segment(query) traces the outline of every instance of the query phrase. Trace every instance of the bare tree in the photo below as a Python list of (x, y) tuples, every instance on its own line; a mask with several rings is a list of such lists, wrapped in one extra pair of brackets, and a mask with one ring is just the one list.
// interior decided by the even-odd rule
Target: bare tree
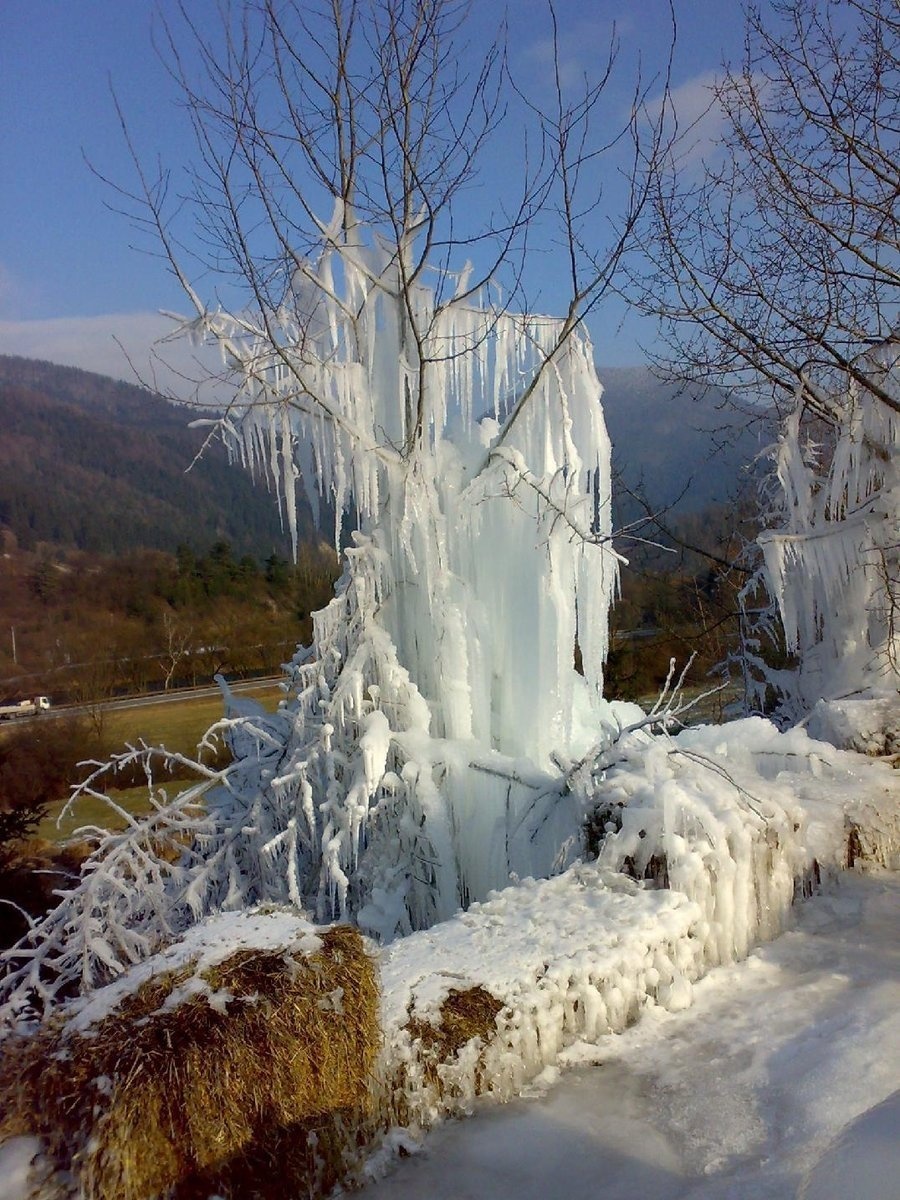
[(897, 413), (897, 401), (865, 364), (870, 346), (892, 340), (897, 321), (897, 290), (900, 283), (900, 166), (897, 155), (900, 96), (900, 11), (893, 2), (850, 0), (840, 5), (809, 0), (783, 0), (765, 9), (748, 8), (745, 57), (740, 69), (727, 69), (710, 90), (711, 115), (721, 118), (722, 139), (708, 148), (698, 177), (694, 164), (701, 127), (682, 131), (669, 171), (660, 178), (654, 212), (661, 271), (654, 279), (672, 352), (698, 377), (725, 386), (767, 382), (790, 408), (798, 384), (825, 420), (843, 420), (830, 398), (836, 386), (842, 395), (848, 374)]
[(155, 655), (163, 677), (163, 689), (168, 690), (180, 665), (193, 654), (192, 643), (195, 636), (193, 629), (182, 626), (174, 613), (166, 608), (162, 614), (162, 633), (165, 640), (165, 647)]
[[(315, 510), (322, 495), (355, 525), (334, 599), (314, 617), (313, 646), (298, 651), (288, 671), (286, 703), (272, 716), (225, 692), (227, 715), (206, 737), (226, 739), (234, 759), (219, 771), (195, 762), (198, 782), (174, 802), (154, 798), (154, 813), (105, 850), (92, 879), (47, 926), (22, 978), (67, 978), (77, 937), (57, 945), (60, 919), (82, 928), (85, 901), (104, 911), (104, 960), (84, 946), (86, 985), (207, 912), (262, 900), (290, 902), (354, 918), (370, 933), (385, 938), (433, 923), (518, 874), (544, 874), (577, 849), (585, 799), (559, 784), (615, 723), (601, 691), (618, 557), (611, 546), (610, 451), (585, 317), (609, 292), (649, 194), (662, 128), (643, 111), (648, 82), (634, 81), (624, 113), (619, 95), (603, 110), (618, 55), (614, 40), (597, 79), (569, 90), (558, 54), (530, 100), (511, 78), (501, 43), (480, 57), (466, 39), (468, 7), (449, 0), (332, 0), (328, 3), (262, 1), (228, 8), (215, 30), (199, 28), (184, 5), (180, 31), (166, 29), (167, 49), (197, 137), (197, 159), (184, 205), (194, 214), (207, 261), (191, 263), (178, 238), (178, 205), (167, 174), (139, 170), (137, 205), (194, 310), (177, 329), (220, 347), (231, 392), (226, 414), (212, 424), (245, 463), (270, 473), (296, 539), (295, 490), (302, 486)], [(532, 312), (525, 293), (527, 255), (536, 230), (553, 244), (567, 296), (556, 319)], [(142, 760), (151, 779), (166, 753), (137, 747), (96, 772), (82, 790), (100, 795), (106, 773)], [(512, 190), (493, 168), (497, 140), (521, 136), (521, 178)], [(624, 172), (626, 197), (616, 214), (601, 209), (604, 171)], [(537, 834), (521, 820), (549, 786), (559, 805)], [(185, 853), (176, 862), (146, 857), (173, 836)], [(212, 276), (221, 292), (204, 298)]]
[(761, 543), (767, 586), (780, 611), (787, 647), (798, 659), (798, 671), (781, 673), (777, 683), (797, 712), (821, 697), (896, 681), (896, 625), (897, 478), (900, 389), (897, 371), (900, 262), (900, 10), (893, 0), (852, 0), (839, 4), (814, 0), (780, 0), (764, 9), (749, 7), (744, 61), (739, 69), (727, 69), (712, 89), (710, 114), (721, 121), (722, 135), (697, 169), (699, 127), (683, 132), (657, 187), (653, 209), (653, 263), (645, 290), (644, 305), (662, 317), (670, 366), (706, 381), (774, 399), (786, 418), (777, 454), (778, 490)]

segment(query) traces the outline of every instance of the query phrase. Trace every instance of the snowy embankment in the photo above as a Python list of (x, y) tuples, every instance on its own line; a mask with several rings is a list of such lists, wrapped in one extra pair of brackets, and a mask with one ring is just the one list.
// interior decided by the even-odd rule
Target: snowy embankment
[[(621, 736), (603, 776), (593, 776), (589, 798), (600, 851), (596, 861), (578, 862), (553, 878), (519, 880), (451, 919), (373, 951), (380, 979), (382, 1048), (373, 1072), (373, 1094), (359, 1106), (359, 1127), (347, 1124), (345, 1150), (382, 1138), (384, 1158), (447, 1115), (470, 1111), (479, 1093), (508, 1100), (536, 1079), (547, 1078), (579, 1047), (601, 1044), (645, 1015), (689, 1008), (695, 982), (711, 968), (737, 961), (788, 926), (795, 897), (812, 892), (821, 879), (865, 858), (893, 868), (900, 860), (897, 776), (889, 764), (814, 741), (800, 729), (781, 734), (767, 721), (752, 719), (721, 727), (698, 727), (669, 738), (639, 731)], [(260, 949), (286, 960), (296, 952), (302, 960), (316, 954), (319, 934), (296, 913), (275, 908), (211, 917), (183, 941), (69, 1007), (68, 1027), (75, 1036), (90, 1037), (98, 1022), (112, 1019), (156, 977), (187, 971), (159, 1012), (167, 1020), (178, 1004), (208, 1003), (212, 1020), (238, 1014), (255, 996), (240, 998), (201, 974), (230, 955)], [(28, 1138), (9, 1141), (0, 1156), (24, 1180), (18, 1195), (31, 1197), (22, 1166), (38, 1146)], [(347, 1023), (342, 999), (326, 984), (322, 997), (313, 996), (317, 1017)]]
[(695, 985), (692, 1008), (673, 1015), (655, 1006), (627, 1032), (592, 1045), (577, 1042), (561, 1058), (568, 1071), (545, 1088), (549, 1071), (525, 1098), (501, 1106), (480, 1100), (470, 1121), (445, 1123), (425, 1140), (420, 1152), (393, 1164), (388, 1178), (370, 1183), (359, 1200), (472, 1200), (544, 1200), (549, 1196), (621, 1200), (893, 1200), (900, 1193), (900, 874), (876, 870), (847, 872), (798, 909), (790, 930), (737, 963), (714, 969)]
[[(888, 765), (811, 740), (801, 729), (781, 734), (767, 721), (752, 719), (725, 726), (690, 729), (673, 738), (637, 734), (618, 746), (619, 757), (594, 795), (607, 821), (598, 861), (577, 864), (553, 879), (521, 881), (442, 924), (396, 942), (382, 952), (383, 1072), (389, 1100), (405, 1126), (428, 1125), (447, 1113), (469, 1110), (476, 1093), (490, 1092), (507, 1099), (546, 1069), (556, 1067), (560, 1053), (576, 1042), (594, 1042), (633, 1023), (649, 1007), (678, 1010), (691, 1004), (692, 984), (712, 967), (742, 959), (754, 945), (775, 938), (790, 922), (795, 897), (810, 893), (822, 878), (865, 858), (896, 867), (900, 850), (897, 776)], [(441, 1048), (421, 1036), (425, 1021), (440, 1026), (448, 997), (465, 995), (471, 989), (483, 990), (498, 1002), (496, 1018), (480, 1040), (471, 1040), (440, 1061)]]

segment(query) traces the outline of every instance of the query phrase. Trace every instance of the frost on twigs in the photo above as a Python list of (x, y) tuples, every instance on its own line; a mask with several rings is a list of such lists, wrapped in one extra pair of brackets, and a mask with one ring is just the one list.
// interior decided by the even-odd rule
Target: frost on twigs
[[(5, 1019), (16, 1022), (41, 1013), (79, 990), (89, 990), (109, 981), (174, 939), (186, 925), (184, 882), (196, 853), (190, 849), (208, 822), (200, 797), (220, 774), (195, 763), (201, 779), (170, 802), (153, 784), (153, 763), (160, 760), (169, 764), (179, 756), (143, 747), (131, 750), (95, 770), (76, 790), (70, 805), (83, 793), (106, 803), (126, 825), (120, 833), (93, 826), (80, 829), (76, 836), (94, 843), (94, 849), (82, 865), (80, 879), (72, 886), (57, 892), (58, 904), (41, 920), (34, 923), (17, 945), (0, 956), (5, 970), (2, 985)], [(98, 789), (120, 768), (137, 762), (143, 763), (148, 778), (149, 815), (137, 819)]]
[(874, 393), (900, 398), (897, 349), (893, 343), (869, 351), (864, 367), (873, 384), (871, 392), (854, 378), (829, 402), (835, 416), (833, 430), (819, 427), (817, 443), (802, 420), (810, 398), (804, 385), (799, 386), (795, 407), (785, 426), (775, 457), (779, 494), (767, 528), (758, 538), (764, 557), (766, 586), (780, 617), (786, 652), (794, 657), (794, 667), (762, 673), (779, 694), (786, 717), (793, 719), (806, 714), (821, 700), (836, 700), (890, 690), (896, 709), (900, 670), (900, 471), (900, 414)]
[[(312, 910), (319, 920), (352, 919), (381, 941), (431, 925), (518, 875), (543, 874), (570, 859), (581, 816), (575, 796), (562, 797), (555, 818), (524, 836), (522, 814), (559, 776), (559, 763), (581, 758), (613, 718), (602, 693), (609, 610), (618, 580), (618, 555), (611, 549), (610, 454), (590, 342), (575, 321), (512, 313), (485, 296), (449, 286), (441, 271), (406, 271), (409, 246), (388, 247), (338, 210), (329, 230), (345, 229), (346, 243), (324, 236), (320, 258), (297, 272), (283, 306), (258, 323), (251, 315), (201, 311), (189, 325), (195, 335), (217, 342), (240, 382), (221, 428), (236, 455), (274, 480), (295, 534), (295, 488), (302, 486), (313, 505), (321, 495), (357, 521), (334, 600), (314, 617), (314, 641), (287, 666), (286, 697), (277, 714), (249, 713), (226, 695), (226, 717), (208, 735), (226, 739), (234, 760), (219, 772), (196, 764), (198, 783), (113, 838), (103, 836), (81, 882), (13, 953), (5, 992), (49, 1005), (60, 991), (92, 987), (153, 951), (207, 913), (268, 900)], [(180, 854), (157, 854), (163, 842)]]

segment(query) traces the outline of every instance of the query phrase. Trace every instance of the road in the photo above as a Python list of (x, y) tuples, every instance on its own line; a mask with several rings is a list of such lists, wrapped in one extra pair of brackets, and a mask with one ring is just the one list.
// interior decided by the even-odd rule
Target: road
[[(222, 695), (218, 686), (214, 684), (194, 688), (180, 689), (109, 702), (102, 705), (103, 710), (113, 710), (135, 708), (158, 704), (171, 703), (187, 700), (214, 698)], [(283, 677), (279, 675), (244, 681), (230, 682), (229, 686), (232, 692), (236, 694), (251, 692), (261, 688), (272, 687), (279, 683)], [(87, 711), (85, 708), (75, 711)]]
[[(97, 705), (61, 705), (52, 708), (47, 712), (31, 717), (20, 717), (0, 723), (0, 728), (20, 727), (38, 720), (87, 715), (98, 708), (104, 712), (132, 709), (150, 706), (196, 700), (215, 698), (222, 694), (215, 683), (192, 688), (183, 688), (139, 696), (105, 701)], [(284, 677), (280, 675), (228, 683), (233, 693), (239, 694), (276, 686)]]

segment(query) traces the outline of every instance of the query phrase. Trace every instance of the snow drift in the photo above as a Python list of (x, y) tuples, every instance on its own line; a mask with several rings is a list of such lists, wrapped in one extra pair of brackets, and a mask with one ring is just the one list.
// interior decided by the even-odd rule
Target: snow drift
[[(790, 921), (793, 902), (824, 877), (865, 856), (894, 868), (900, 861), (896, 776), (889, 765), (812, 740), (802, 729), (781, 734), (771, 723), (755, 718), (722, 727), (699, 727), (668, 737), (635, 730), (610, 747), (604, 766), (580, 777), (582, 800), (606, 819), (598, 860), (576, 863), (551, 879), (522, 879), (435, 926), (400, 939), (377, 952), (383, 1046), (372, 1078), (372, 1117), (347, 1129), (347, 1139), (381, 1140), (388, 1153), (448, 1114), (467, 1112), (478, 1093), (510, 1098), (544, 1072), (553, 1071), (572, 1048), (622, 1030), (654, 1004), (674, 1011), (691, 1004), (693, 982), (712, 966), (740, 959), (754, 944), (777, 935)], [(103, 1021), (158, 973), (189, 959), (198, 945), (220, 962), (247, 940), (248, 920), (296, 939), (297, 915), (256, 918), (235, 913), (208, 919), (178, 948), (127, 971), (121, 979), (57, 1011), (62, 1019), (81, 1030)], [(479, 999), (481, 1017), (464, 1037), (441, 1037), (453, 1000), (469, 995)], [(213, 1005), (219, 993), (181, 984), (186, 1000)], [(302, 924), (301, 933), (315, 941), (322, 931)]]

